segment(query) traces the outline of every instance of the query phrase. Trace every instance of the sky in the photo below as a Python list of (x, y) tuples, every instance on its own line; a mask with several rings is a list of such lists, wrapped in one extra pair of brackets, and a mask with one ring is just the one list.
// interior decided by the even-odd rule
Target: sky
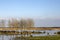
[(35, 22), (35, 27), (60, 27), (60, 19), (55, 18), (55, 19), (50, 18), (48, 19), (36, 19)]
[(60, 17), (60, 0), (0, 0), (0, 17), (23, 17), (28, 18), (26, 17), (31, 18), (51, 18), (54, 17), (52, 18), (58, 17), (56, 18)]
[[(5, 18), (5, 17), (10, 18), (10, 17), (19, 17), (19, 18), (35, 18), (39, 20), (42, 19), (43, 21), (41, 21), (41, 23), (39, 22), (39, 26), (40, 24), (44, 24), (45, 22), (46, 24), (50, 23), (51, 24), (53, 22), (54, 25), (56, 26), (56, 25), (58, 25), (58, 22), (59, 22), (59, 24), (60, 24), (60, 21), (58, 21), (57, 19), (60, 19), (60, 0), (0, 0), (0, 18)], [(50, 18), (50, 21), (48, 23), (46, 23), (45, 19), (46, 20)], [(53, 22), (53, 20), (55, 20), (58, 21), (57, 24), (55, 25), (56, 22)], [(52, 19), (52, 22), (51, 19)], [(48, 18), (46, 19), (46, 18)], [(44, 21), (44, 22), (43, 22)], [(51, 22), (50, 21), (51, 21)], [(38, 24), (38, 23), (37, 24)], [(43, 25), (42, 25), (43, 26)], [(45, 26), (46, 26), (46, 25)], [(48, 25), (47, 25), (48, 26)], [(59, 26), (60, 26), (60, 25)]]

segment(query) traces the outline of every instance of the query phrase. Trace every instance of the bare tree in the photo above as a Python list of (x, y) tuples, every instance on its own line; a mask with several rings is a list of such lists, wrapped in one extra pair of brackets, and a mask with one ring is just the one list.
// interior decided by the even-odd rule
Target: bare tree
[(27, 19), (27, 27), (34, 27), (34, 23), (33, 19)]
[(26, 26), (26, 20), (25, 19), (21, 19), (19, 23), (20, 23), (20, 27), (23, 28), (27, 27)]
[(11, 27), (18, 27), (18, 20), (16, 19), (12, 19), (8, 21), (8, 26)]
[(5, 20), (1, 19), (3, 20), (0, 20), (0, 27), (5, 27)]
[(8, 27), (12, 27), (11, 24), (11, 20), (9, 18), (8, 23)]
[(34, 23), (33, 19), (21, 19), (19, 23), (20, 25), (20, 27), (25, 27), (23, 28), (30, 27), (34, 27)]

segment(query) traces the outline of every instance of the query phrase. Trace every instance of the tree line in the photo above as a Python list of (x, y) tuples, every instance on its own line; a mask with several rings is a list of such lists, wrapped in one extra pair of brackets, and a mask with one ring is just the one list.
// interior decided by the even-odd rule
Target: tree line
[(23, 19), (12, 18), (11, 19), (5, 20), (1, 19), (3, 20), (0, 20), (0, 27), (22, 27), (20, 28), (25, 27), (34, 27), (34, 20), (29, 18), (30, 19), (25, 19), (21, 18)]

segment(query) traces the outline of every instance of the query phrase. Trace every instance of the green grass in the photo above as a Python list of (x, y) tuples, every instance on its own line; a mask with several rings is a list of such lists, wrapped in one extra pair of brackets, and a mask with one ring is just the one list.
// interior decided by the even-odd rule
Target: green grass
[(31, 37), (28, 39), (33, 40), (60, 40), (60, 36), (41, 36), (37, 37)]
[[(26, 40), (60, 40), (60, 36), (59, 35), (57, 36), (41, 36), (37, 37), (39, 36), (33, 37), (16, 37), (15, 40), (17, 39), (18, 40), (20, 39), (23, 40), (23, 39)], [(22, 39), (21, 39), (21, 38), (22, 38)]]

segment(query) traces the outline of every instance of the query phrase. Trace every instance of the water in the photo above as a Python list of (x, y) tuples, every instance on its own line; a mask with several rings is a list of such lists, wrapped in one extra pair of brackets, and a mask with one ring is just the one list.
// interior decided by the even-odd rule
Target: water
[(46, 33), (38, 34), (31, 34), (34, 36), (43, 36), (54, 35), (58, 35), (56, 33), (59, 31), (60, 31), (60, 30), (41, 30), (40, 29), (40, 33), (41, 31)]
[[(58, 35), (54, 33), (57, 33), (59, 31), (60, 31), (60, 30), (39, 30), (41, 31), (35, 31), (38, 32), (44, 32), (46, 33), (36, 34), (30, 34), (33, 36), (43, 36), (54, 35)], [(12, 40), (12, 38), (15, 38), (17, 36), (22, 36), (20, 35), (0, 35), (0, 40)]]

